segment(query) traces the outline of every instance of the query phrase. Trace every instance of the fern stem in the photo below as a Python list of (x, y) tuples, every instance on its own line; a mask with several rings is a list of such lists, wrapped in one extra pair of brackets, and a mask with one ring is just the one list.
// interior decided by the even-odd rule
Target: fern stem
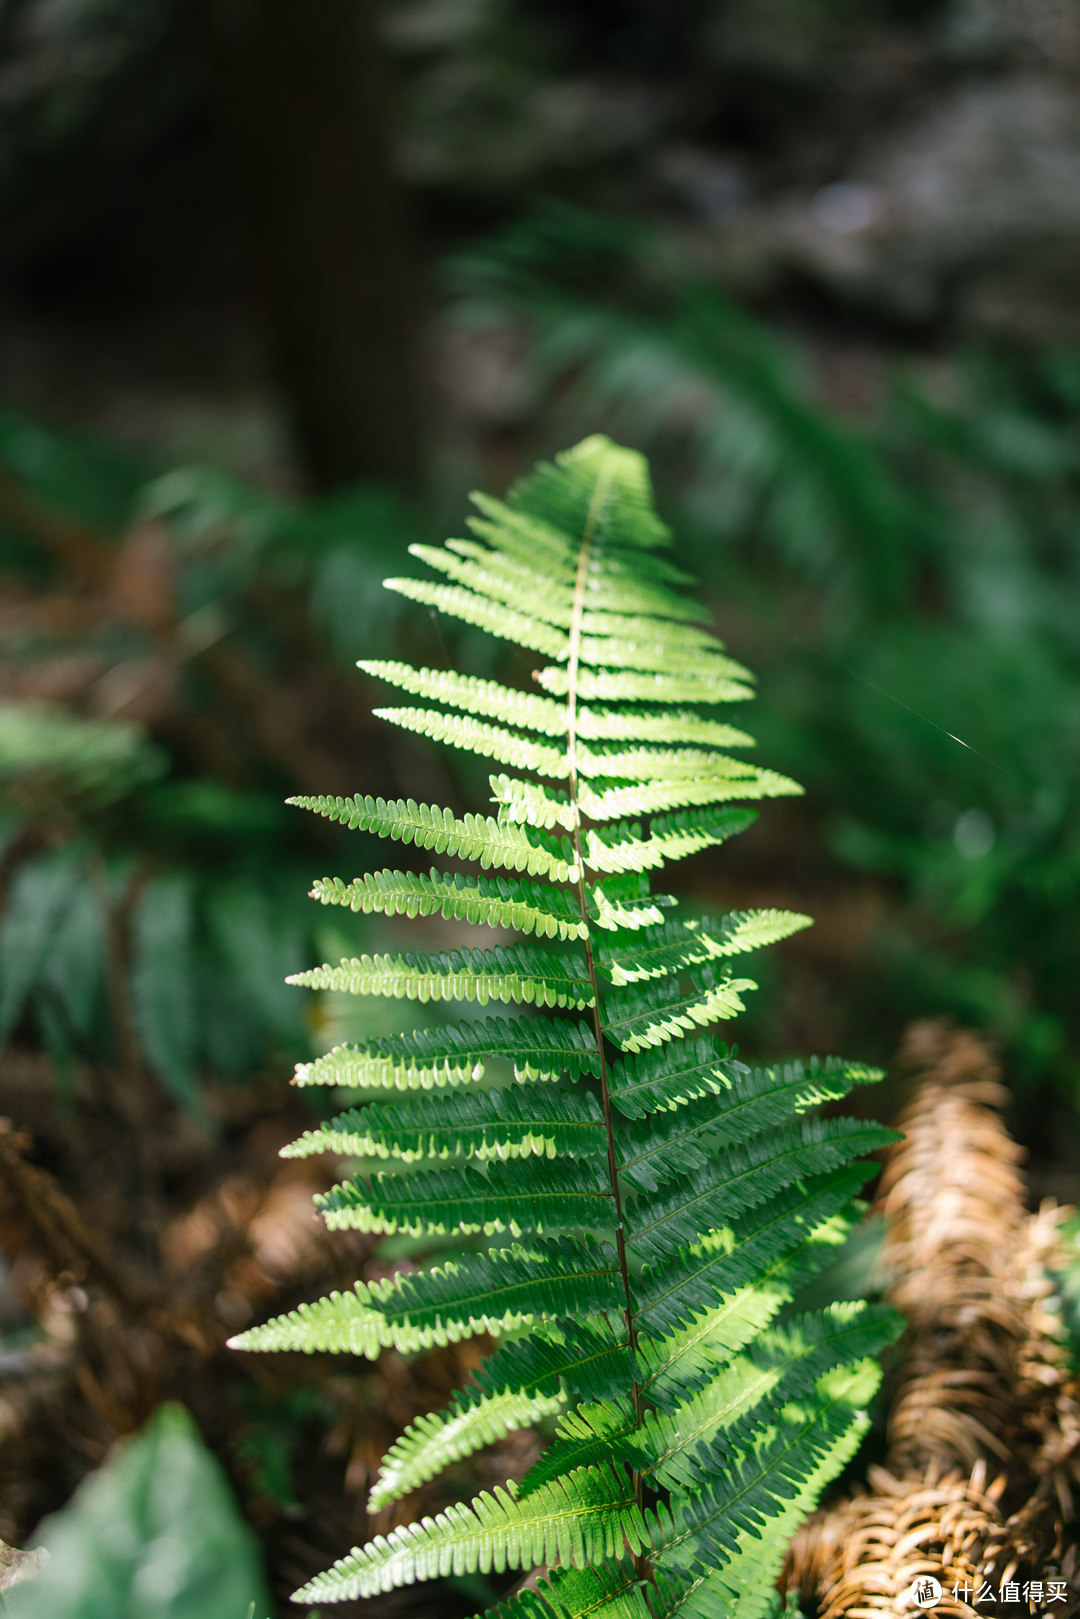
[[(581, 838), (577, 750), (577, 704), (579, 663), (586, 587), (596, 527), (611, 486), (611, 474), (599, 475), (586, 518), (575, 580), (569, 639), (567, 711), (567, 764), (569, 799), (572, 812), (571, 836), (577, 874), (577, 888), (581, 917), (586, 926), (584, 941), (587, 974), (593, 997), (592, 1016), (598, 1056), (601, 1103), (607, 1146), (608, 1173), (616, 1212), (616, 1245), (625, 1298), (624, 1316), (631, 1353), (636, 1349), (636, 1334), (613, 1125), (602, 1020), (600, 990), (588, 913), (584, 862)], [(642, 1422), (641, 1388), (635, 1377), (630, 1390), (636, 1422)], [(632, 1482), (639, 1510), (643, 1504), (642, 1476), (635, 1471)], [(644, 1573), (644, 1556), (638, 1553), (633, 1560), (639, 1575)]]

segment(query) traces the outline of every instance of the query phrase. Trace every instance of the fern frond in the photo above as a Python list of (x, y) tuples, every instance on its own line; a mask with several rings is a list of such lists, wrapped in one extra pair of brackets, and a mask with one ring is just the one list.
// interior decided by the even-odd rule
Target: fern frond
[(743, 776), (752, 773), (753, 768), (718, 751), (698, 748), (651, 747), (641, 746), (597, 750), (582, 746), (578, 750), (579, 769), (589, 777), (603, 777), (645, 782), (709, 779), (713, 777), (722, 778), (728, 775)]
[(869, 1177), (873, 1166), (857, 1163), (783, 1191), (736, 1221), (730, 1231), (711, 1234), (653, 1269), (646, 1270), (636, 1287), (637, 1314), (642, 1333), (660, 1338), (692, 1322), (727, 1294), (758, 1285), (773, 1265), (800, 1246), (817, 1226), (848, 1203)]
[[(578, 713), (578, 730), (582, 738), (600, 741), (655, 742), (711, 745), (718, 748), (753, 746), (755, 741), (750, 735), (729, 725), (706, 718), (689, 709), (658, 711), (638, 708), (600, 709), (583, 706)], [(560, 705), (553, 705), (561, 713), (566, 712)], [(519, 724), (527, 724), (526, 720), (515, 720)], [(534, 698), (535, 703), (546, 700)]]
[(684, 1176), (667, 1191), (631, 1213), (627, 1239), (632, 1250), (653, 1265), (694, 1240), (699, 1232), (712, 1230), (747, 1209), (756, 1207), (796, 1181), (823, 1173), (849, 1161), (856, 1154), (873, 1152), (898, 1139), (895, 1132), (856, 1119), (813, 1119), (780, 1128), (746, 1142), (720, 1149), (712, 1163)]
[(381, 660), (360, 660), (356, 666), (366, 673), (412, 694), (439, 701), (472, 715), (498, 720), (504, 725), (531, 730), (547, 736), (565, 736), (569, 724), (566, 705), (505, 686), (497, 682), (459, 674), (449, 670), (418, 669), (401, 662)]
[(346, 883), (336, 877), (316, 880), (310, 894), (322, 903), (346, 906), (355, 912), (410, 916), (438, 914), (449, 920), (512, 928), (519, 932), (564, 940), (585, 937), (589, 929), (571, 895), (553, 886), (542, 887), (519, 880), (470, 878), (461, 873), (445, 874), (433, 868), (427, 876), (391, 870), (370, 873)]
[[(638, 671), (599, 672), (581, 671), (577, 681), (578, 696), (587, 703), (621, 701), (667, 704), (688, 702), (709, 705), (750, 700), (754, 695), (752, 688), (738, 679), (706, 674), (695, 677), (689, 672), (651, 675)], [(555, 696), (566, 696), (569, 690), (568, 670), (555, 666), (549, 666), (537, 672), (535, 677), (542, 688)]]
[(544, 1232), (594, 1228), (614, 1221), (614, 1202), (605, 1166), (589, 1159), (539, 1164), (533, 1158), (492, 1165), (487, 1172), (468, 1164), (403, 1175), (381, 1173), (370, 1179), (358, 1177), (314, 1198), (329, 1229), (353, 1229), (368, 1232), (444, 1235), (458, 1228), (462, 1234)]
[[(650, 1193), (673, 1176), (695, 1169), (713, 1161), (710, 1151), (720, 1145), (748, 1139), (819, 1102), (841, 1099), (856, 1082), (877, 1077), (878, 1071), (857, 1065), (834, 1062), (821, 1070), (794, 1063), (781, 1070), (747, 1069), (736, 1063), (722, 1070), (706, 1067), (706, 1074), (716, 1087), (702, 1097), (652, 1114), (632, 1132), (617, 1139), (616, 1152), (623, 1178), (633, 1187)], [(637, 1059), (639, 1066), (653, 1053), (648, 1053)]]
[(433, 1029), (373, 1039), (362, 1044), (338, 1046), (314, 1062), (297, 1065), (294, 1082), (302, 1086), (318, 1084), (354, 1089), (368, 1088), (410, 1090), (460, 1085), (482, 1078), (484, 1057), (500, 1057), (512, 1061), (519, 1079), (556, 1080), (565, 1071), (575, 1078), (597, 1066), (596, 1044), (588, 1024), (537, 1017), (527, 1019), (491, 1017), (475, 1023), (441, 1026)]
[(491, 1001), (584, 1009), (594, 1001), (583, 964), (577, 958), (545, 954), (529, 947), (498, 947), (488, 950), (463, 949), (429, 957), (416, 954), (362, 956), (290, 976), (286, 982), (318, 990), (354, 994), (371, 994), (422, 1001), (473, 1000), (485, 1005)]
[(680, 626), (666, 627), (659, 621), (641, 620), (638, 626), (638, 638), (628, 639), (615, 635), (596, 636), (582, 635), (580, 645), (581, 663), (606, 670), (648, 671), (651, 678), (677, 678), (689, 675), (712, 687), (750, 679), (749, 671), (731, 659), (710, 650), (714, 643), (710, 636), (703, 644), (699, 639), (701, 632), (687, 631)]
[(861, 1206), (853, 1204), (816, 1224), (808, 1238), (792, 1251), (781, 1255), (759, 1270), (752, 1285), (721, 1296), (718, 1302), (660, 1339), (644, 1339), (638, 1348), (642, 1393), (661, 1410), (669, 1410), (706, 1385), (729, 1360), (767, 1326), (795, 1292), (827, 1266), (850, 1235)]
[(539, 512), (506, 503), (482, 491), (475, 491), (469, 496), (473, 504), (484, 516), (469, 515), (466, 524), (473, 534), (491, 543), (506, 555), (518, 558), (534, 565), (539, 562), (558, 576), (560, 571), (573, 577), (573, 557), (566, 532), (545, 522)]
[(720, 948), (720, 953), (726, 956), (754, 951), (780, 941), (812, 925), (812, 918), (803, 914), (771, 909), (730, 913), (722, 919), (719, 931), (709, 933)]
[[(705, 780), (676, 779), (613, 787), (599, 792), (583, 785), (580, 797), (582, 813), (597, 821), (608, 821), (631, 815), (653, 814), (696, 805), (709, 805), (723, 801), (801, 795), (803, 789), (787, 777), (737, 761), (730, 761), (725, 769), (715, 762)], [(716, 754), (717, 761), (724, 757)]]
[(550, 563), (544, 573), (539, 573), (533, 562), (522, 562), (492, 547), (469, 541), (455, 540), (442, 547), (413, 544), (409, 552), (451, 579), (493, 602), (502, 604), (549, 624), (569, 629), (574, 616), (573, 557), (566, 553), (562, 569)]
[(316, 1302), (302, 1304), (292, 1311), (229, 1339), (229, 1348), (259, 1352), (344, 1353), (375, 1359), (384, 1347), (406, 1348), (406, 1341), (398, 1340), (380, 1312), (371, 1307), (369, 1289), (358, 1281), (353, 1292), (343, 1294), (336, 1291)]
[(612, 1100), (628, 1117), (641, 1117), (651, 1110), (681, 1107), (700, 1097), (730, 1092), (724, 1114), (727, 1137), (737, 1140), (791, 1112), (845, 1096), (854, 1084), (875, 1082), (882, 1070), (829, 1058), (824, 1064), (794, 1062), (781, 1068), (749, 1068), (729, 1058), (726, 1046), (711, 1039), (697, 1040), (693, 1047), (643, 1053), (614, 1066), (612, 1073)]
[(566, 792), (562, 789), (553, 791), (532, 782), (499, 774), (489, 779), (493, 801), (503, 806), (502, 814), (510, 823), (527, 823), (534, 826), (549, 827), (556, 825), (572, 827), (575, 817), (575, 811)]
[(865, 1424), (859, 1420), (815, 1463), (811, 1462), (794, 1494), (786, 1500), (775, 1500), (770, 1520), (751, 1535), (744, 1528), (736, 1534), (738, 1549), (719, 1569), (707, 1569), (699, 1562), (691, 1572), (674, 1577), (658, 1569), (655, 1579), (657, 1596), (650, 1619), (783, 1619), (790, 1610), (782, 1605), (775, 1583), (794, 1532), (825, 1489), (851, 1457), (860, 1442)]
[(726, 807), (693, 810), (654, 819), (649, 837), (641, 837), (639, 829), (621, 822), (614, 827), (587, 830), (584, 843), (585, 864), (589, 869), (604, 873), (622, 873), (643, 872), (660, 868), (668, 861), (678, 859), (721, 844), (729, 837), (747, 828), (756, 818), (756, 811)]
[(830, 1304), (821, 1314), (800, 1317), (786, 1327), (761, 1334), (749, 1349), (730, 1362), (712, 1381), (670, 1412), (649, 1417), (641, 1435), (641, 1471), (654, 1484), (670, 1489), (692, 1485), (697, 1475), (696, 1450), (739, 1422), (750, 1439), (754, 1434), (745, 1418), (766, 1403), (770, 1409), (807, 1396), (826, 1373), (877, 1354), (897, 1338), (902, 1320), (891, 1308), (858, 1302)]
[(296, 975), (294, 984), (424, 1001), (501, 1002), (547, 1010), (458, 1021), (341, 1046), (296, 1070), (296, 1082), (400, 1094), (351, 1107), (284, 1150), (287, 1157), (324, 1151), (359, 1159), (356, 1175), (315, 1199), (328, 1226), (374, 1233), (470, 1239), (440, 1259), (305, 1306), (238, 1337), (237, 1347), (408, 1355), (489, 1332), (503, 1339), (446, 1409), (418, 1418), (390, 1450), (370, 1500), (377, 1511), (514, 1428), (562, 1413), (551, 1445), (522, 1482), (375, 1539), (298, 1593), (303, 1601), (363, 1599), (428, 1576), (550, 1567), (495, 1610), (500, 1619), (779, 1619), (770, 1596), (786, 1538), (857, 1443), (876, 1354), (897, 1328), (891, 1312), (846, 1305), (776, 1327), (777, 1315), (835, 1252), (859, 1212), (854, 1197), (874, 1167), (855, 1160), (893, 1137), (856, 1119), (804, 1120), (804, 1111), (878, 1075), (864, 1065), (832, 1061), (750, 1068), (707, 1029), (740, 1011), (751, 980), (735, 976), (735, 959), (797, 932), (810, 919), (775, 908), (685, 919), (672, 895), (650, 892), (650, 872), (722, 842), (755, 820), (751, 802), (801, 791), (791, 780), (732, 755), (753, 738), (717, 717), (718, 705), (752, 697), (752, 675), (726, 652), (665, 553), (671, 536), (654, 511), (643, 460), (597, 436), (534, 472), (503, 502), (480, 496), (469, 536), (411, 549), (438, 577), (388, 582), (399, 593), (546, 658), (529, 691), (451, 671), (367, 659), (360, 667), (418, 702), (376, 712), (413, 733), (490, 760), (493, 815), (460, 817), (435, 806), (365, 797), (296, 799), (319, 815), (506, 876), (385, 870), (315, 882), (317, 900), (357, 911), (515, 929), (528, 943), (358, 957)]
[(357, 1158), (397, 1158), (405, 1162), (461, 1156), (480, 1160), (528, 1157), (589, 1157), (604, 1150), (605, 1140), (602, 1112), (594, 1097), (586, 1092), (549, 1089), (542, 1093), (510, 1089), (468, 1094), (451, 1094), (441, 1098), (435, 1118), (426, 1100), (351, 1109), (281, 1150), (282, 1157), (303, 1157), (324, 1151)]
[(230, 1347), (249, 1350), (347, 1353), (373, 1358), (386, 1346), (408, 1353), (456, 1342), (482, 1332), (501, 1332), (520, 1327), (536, 1316), (596, 1315), (619, 1307), (618, 1264), (614, 1251), (590, 1239), (565, 1237), (485, 1253), (467, 1254), (428, 1271), (368, 1285), (357, 1283), (352, 1294), (333, 1293), (233, 1338)]
[(629, 1477), (612, 1467), (590, 1469), (560, 1480), (524, 1500), (518, 1500), (510, 1487), (478, 1495), (470, 1505), (455, 1504), (439, 1515), (400, 1528), (352, 1553), (297, 1592), (300, 1601), (353, 1600), (440, 1575), (496, 1571), (547, 1564), (570, 1564), (580, 1569), (621, 1554), (624, 1544), (637, 1553), (645, 1542), (646, 1526)]
[(564, 751), (476, 719), (432, 709), (408, 708), (380, 708), (373, 710), (374, 715), (410, 731), (519, 769), (527, 769), (548, 777), (563, 779), (566, 774), (566, 757)]
[(530, 1395), (514, 1392), (496, 1394), (464, 1407), (456, 1403), (449, 1410), (419, 1417), (386, 1454), (368, 1500), (368, 1512), (375, 1512), (413, 1490), (448, 1467), (515, 1430), (529, 1426), (560, 1411), (563, 1401), (560, 1395)]
[(449, 1342), (480, 1331), (505, 1331), (535, 1316), (593, 1315), (621, 1307), (619, 1258), (611, 1246), (588, 1237), (566, 1237), (534, 1240), (505, 1249), (465, 1255), (432, 1269), (396, 1277), (391, 1291), (370, 1296), (389, 1324), (423, 1335), (425, 1345)]
[(610, 990), (603, 997), (603, 1030), (608, 1037), (622, 1052), (635, 1052), (667, 1043), (679, 1037), (682, 1032), (709, 1025), (718, 1020), (729, 1018), (744, 1009), (740, 993), (757, 987), (754, 981), (723, 976), (719, 982), (709, 983), (705, 974), (686, 973), (685, 978), (695, 986), (685, 994), (672, 996), (669, 987), (662, 980)]
[(771, 910), (729, 914), (718, 925), (705, 919), (667, 921), (630, 940), (613, 939), (600, 942), (597, 954), (605, 969), (605, 975), (616, 986), (665, 975), (678, 968), (761, 948), (811, 925), (811, 918), (793, 913)]
[(535, 1588), (527, 1587), (489, 1611), (489, 1619), (654, 1619), (653, 1610), (647, 1603), (642, 1579), (630, 1561), (618, 1560), (597, 1568), (558, 1568), (536, 1583)]
[(625, 1398), (580, 1406), (564, 1414), (558, 1422), (555, 1437), (545, 1452), (520, 1483), (520, 1497), (525, 1498), (560, 1476), (616, 1458), (625, 1465), (632, 1466), (635, 1460), (633, 1440), (638, 1433), (640, 1423), (631, 1401)]
[(663, 923), (664, 909), (677, 903), (671, 896), (661, 894), (651, 895), (638, 893), (640, 880), (634, 873), (614, 878), (606, 885), (594, 884), (587, 898), (586, 913), (589, 921), (605, 931), (626, 930), (632, 932)]
[(385, 579), (384, 586), (426, 606), (431, 607), (499, 637), (555, 658), (565, 658), (568, 653), (568, 637), (531, 615), (488, 600), (470, 590), (457, 586), (447, 586), (409, 578)]
[(680, 1510), (665, 1521), (653, 1542), (652, 1554), (662, 1566), (676, 1570), (722, 1568), (739, 1549), (739, 1531), (758, 1535), (776, 1514), (777, 1504), (794, 1498), (827, 1456), (837, 1472), (869, 1423), (864, 1408), (880, 1382), (880, 1370), (874, 1361), (863, 1361), (854, 1368), (825, 1374), (813, 1398), (792, 1405), (779, 1417), (774, 1437), (737, 1461), (726, 1449), (711, 1456), (707, 1445), (696, 1469), (699, 1489), (680, 1497)]
[(569, 840), (553, 836), (535, 827), (500, 821), (488, 816), (467, 815), (459, 820), (450, 810), (406, 800), (390, 801), (369, 797), (315, 797), (292, 797), (287, 802), (348, 826), (443, 854), (449, 854), (480, 863), (485, 870), (495, 866), (511, 871), (547, 876), (558, 882), (571, 880), (577, 870)]
[(613, 1398), (634, 1379), (635, 1359), (627, 1340), (625, 1322), (617, 1330), (608, 1318), (599, 1317), (570, 1320), (549, 1320), (533, 1328), (527, 1337), (503, 1344), (483, 1364), (474, 1377), (482, 1393), (504, 1392), (514, 1387), (536, 1393), (552, 1393), (561, 1389), (573, 1398), (598, 1399)]

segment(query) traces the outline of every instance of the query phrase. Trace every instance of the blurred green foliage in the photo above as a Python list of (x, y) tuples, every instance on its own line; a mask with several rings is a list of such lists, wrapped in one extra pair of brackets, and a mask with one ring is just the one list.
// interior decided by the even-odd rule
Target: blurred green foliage
[(44, 1523), (40, 1538), (49, 1555), (38, 1578), (16, 1586), (0, 1602), (5, 1619), (263, 1619), (269, 1608), (254, 1537), (239, 1516), (226, 1480), (182, 1406), (164, 1405), (138, 1435), (120, 1445), (102, 1468), (88, 1478), (69, 1505)]
[[(296, 665), (317, 657), (331, 670), (392, 637), (393, 617), (378, 600), (378, 586), (415, 532), (390, 497), (368, 489), (310, 506), (250, 488), (212, 468), (156, 472), (91, 439), (0, 415), (0, 468), (18, 495), (0, 506), (0, 567), (26, 598), (5, 624), (5, 652), (28, 697), (0, 703), (0, 1048), (21, 1028), (46, 1047), (64, 1085), (78, 1062), (148, 1066), (179, 1104), (201, 1113), (200, 1079), (241, 1080), (311, 1054), (307, 1000), (282, 981), (316, 955), (315, 930), (325, 927), (305, 896), (317, 856), (282, 799), (296, 784), (287, 747), (301, 747), (279, 718)], [(100, 715), (118, 673), (143, 700), (139, 681), (149, 678), (150, 712), (142, 721)], [(80, 657), (88, 672), (64, 706), (36, 694)], [(149, 568), (121, 545), (127, 532), (153, 534)], [(226, 707), (207, 654), (226, 644)], [(252, 700), (263, 706), (263, 735), (252, 740)], [(356, 941), (348, 916), (334, 925), (350, 948)]]

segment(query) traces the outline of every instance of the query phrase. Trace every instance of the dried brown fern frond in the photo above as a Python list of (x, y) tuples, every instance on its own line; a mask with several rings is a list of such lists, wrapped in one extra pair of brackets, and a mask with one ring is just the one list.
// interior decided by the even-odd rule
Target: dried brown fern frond
[(897, 1122), (906, 1137), (891, 1153), (879, 1187), (878, 1208), (888, 1218), (883, 1264), (887, 1297), (909, 1321), (891, 1406), (886, 1463), (869, 1471), (868, 1488), (810, 1518), (792, 1545), (786, 1583), (817, 1603), (822, 1619), (866, 1619), (914, 1611), (907, 1595), (916, 1577), (932, 1574), (945, 1589), (936, 1613), (962, 1615), (998, 1611), (995, 1602), (973, 1603), (985, 1580), (998, 1590), (1005, 1582), (1060, 1578), (1076, 1557), (1067, 1546), (1073, 1486), (1080, 1478), (1080, 1398), (1062, 1344), (1050, 1273), (1060, 1262), (1058, 1229), (1063, 1212), (1049, 1203), (1033, 1216), (1025, 1211), (1019, 1151), (999, 1116), (1006, 1097), (995, 1061), (979, 1038), (941, 1023), (920, 1023), (909, 1031), (899, 1061), (912, 1079), (911, 1098)]

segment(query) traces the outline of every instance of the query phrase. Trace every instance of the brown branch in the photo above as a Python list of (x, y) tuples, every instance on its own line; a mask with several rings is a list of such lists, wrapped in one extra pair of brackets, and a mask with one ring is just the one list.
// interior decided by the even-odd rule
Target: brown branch
[(0, 1121), (0, 1206), (4, 1211), (5, 1227), (10, 1231), (21, 1231), (24, 1242), (42, 1255), (54, 1276), (69, 1271), (94, 1278), (130, 1312), (139, 1312), (147, 1306), (147, 1291), (144, 1285), (122, 1265), (109, 1258), (83, 1221), (76, 1208), (50, 1173), (28, 1162), (25, 1155), (31, 1145), (28, 1135), (14, 1133), (7, 1121)]

